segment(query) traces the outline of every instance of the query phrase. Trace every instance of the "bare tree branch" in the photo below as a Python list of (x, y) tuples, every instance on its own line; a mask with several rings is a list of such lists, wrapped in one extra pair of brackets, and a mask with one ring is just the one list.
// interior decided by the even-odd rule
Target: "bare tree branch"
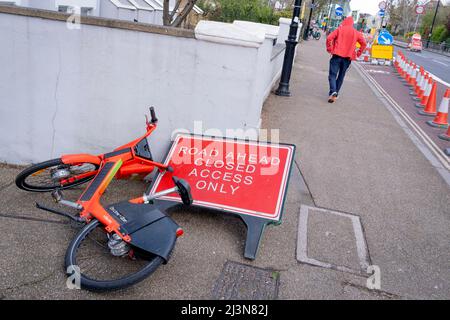
[(185, 6), (181, 12), (177, 17), (171, 24), (171, 26), (175, 27), (179, 27), (181, 24), (186, 18), (194, 6), (196, 4), (197, 0), (188, 0), (187, 4)]
[(170, 20), (172, 21), (181, 4), (182, 0), (177, 0), (177, 1), (173, 10), (171, 14), (170, 15)]
[(169, 11), (170, 10), (169, 7), (170, 0), (164, 0), (163, 7), (163, 25), (165, 26), (169, 26), (171, 23), (171, 19)]

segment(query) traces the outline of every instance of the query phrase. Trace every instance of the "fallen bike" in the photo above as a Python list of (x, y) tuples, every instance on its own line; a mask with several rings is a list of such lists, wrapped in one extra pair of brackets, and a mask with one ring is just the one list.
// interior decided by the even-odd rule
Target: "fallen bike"
[[(111, 205), (103, 206), (100, 201), (103, 194), (113, 179), (128, 177), (134, 174), (148, 175), (156, 168), (173, 172), (171, 168), (153, 161), (146, 139), (156, 127), (157, 120), (153, 109), (151, 109), (152, 122), (147, 121), (147, 134), (109, 154), (97, 156), (85, 155), (66, 156), (54, 162), (48, 162), (30, 167), (19, 174), (16, 181), (18, 186), (26, 190), (39, 192), (50, 191), (55, 202), (76, 210), (76, 214), (66, 212), (36, 204), (39, 209), (63, 216), (84, 225), (69, 245), (65, 257), (65, 268), (70, 280), (84, 289), (95, 291), (106, 291), (126, 288), (143, 280), (152, 274), (160, 265), (168, 262), (178, 237), (183, 236), (183, 231), (165, 212), (179, 203), (157, 202), (160, 197), (171, 194), (178, 194), (184, 205), (191, 205), (193, 201), (189, 184), (185, 181), (173, 176), (174, 187), (153, 195), (146, 193), (141, 197)], [(76, 202), (65, 200), (61, 190), (90, 181), (92, 181)], [(46, 173), (49, 177), (38, 181), (51, 181), (47, 184), (23, 184), (27, 177)]]

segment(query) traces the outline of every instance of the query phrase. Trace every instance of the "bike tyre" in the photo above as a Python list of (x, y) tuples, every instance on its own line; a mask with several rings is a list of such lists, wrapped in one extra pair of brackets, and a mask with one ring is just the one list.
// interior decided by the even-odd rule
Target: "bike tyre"
[[(81, 288), (91, 291), (97, 292), (116, 291), (114, 290), (124, 289), (144, 280), (157, 270), (157, 268), (165, 261), (160, 257), (155, 255), (152, 260), (136, 273), (133, 273), (122, 278), (114, 280), (96, 280), (83, 275), (80, 270), (80, 282)], [(88, 224), (83, 228), (80, 231), (72, 241), (67, 250), (65, 258), (65, 269), (68, 276), (72, 276), (74, 274), (67, 271), (70, 266), (77, 266), (76, 253), (82, 242), (92, 231), (99, 227), (103, 227), (98, 220), (95, 219)]]
[[(73, 183), (68, 183), (67, 185), (59, 187), (54, 185), (50, 186), (49, 185), (45, 186), (31, 185), (26, 182), (26, 180), (29, 176), (34, 174), (42, 170), (56, 166), (64, 164), (61, 158), (50, 160), (30, 166), (17, 175), (15, 182), (18, 188), (26, 191), (33, 192), (50, 192), (56, 189), (63, 189), (61, 190), (72, 188), (83, 184), (93, 179), (95, 175), (77, 181)], [(97, 164), (93, 164), (96, 168), (97, 171), (99, 167)]]

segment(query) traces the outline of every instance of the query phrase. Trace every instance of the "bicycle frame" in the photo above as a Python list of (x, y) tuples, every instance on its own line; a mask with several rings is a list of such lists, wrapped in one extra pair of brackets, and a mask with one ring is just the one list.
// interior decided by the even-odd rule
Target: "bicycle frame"
[(63, 163), (69, 165), (84, 163), (91, 163), (100, 166), (98, 170), (82, 174), (66, 179), (60, 181), (61, 185), (72, 183), (79, 180), (97, 175), (97, 173), (103, 166), (106, 162), (115, 160), (120, 158), (123, 163), (116, 175), (116, 179), (125, 179), (135, 174), (147, 175), (154, 171), (157, 167), (161, 172), (168, 170), (168, 166), (165, 165), (139, 155), (138, 145), (145, 141), (145, 145), (148, 146), (146, 139), (150, 136), (157, 127), (156, 122), (149, 122), (147, 118), (146, 124), (147, 126), (147, 130), (146, 134), (139, 138), (114, 150), (113, 152), (99, 155), (82, 154), (68, 155), (63, 155), (61, 158)]
[[(118, 155), (104, 163), (102, 168), (91, 182), (87, 188), (77, 201), (73, 203), (63, 200), (65, 202), (59, 201), (63, 204), (76, 208), (81, 211), (79, 215), (82, 221), (89, 223), (91, 220), (96, 219), (102, 224), (108, 233), (115, 233), (121, 237), (126, 242), (130, 243), (132, 240), (129, 234), (129, 230), (123, 228), (127, 221), (119, 212), (114, 212), (115, 217), (102, 206), (100, 199), (111, 182), (117, 175), (124, 163), (120, 156), (122, 155)], [(147, 203), (146, 198), (147, 200), (148, 194), (135, 199), (127, 201), (131, 204), (142, 204)], [(176, 233), (177, 237), (183, 235), (183, 230), (180, 228)], [(166, 191), (169, 192), (176, 192), (176, 188)]]

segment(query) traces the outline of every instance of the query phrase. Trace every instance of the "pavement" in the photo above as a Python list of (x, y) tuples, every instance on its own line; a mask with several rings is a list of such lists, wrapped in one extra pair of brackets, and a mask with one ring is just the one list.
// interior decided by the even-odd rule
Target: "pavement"
[[(128, 289), (110, 293), (96, 293), (67, 289), (63, 266), (63, 257), (68, 244), (77, 231), (76, 227), (62, 219), (37, 210), (34, 206), (35, 201), (50, 202), (47, 195), (26, 193), (17, 189), (13, 183), (14, 177), (22, 168), (0, 165), (0, 230), (3, 236), (0, 241), (0, 299), (245, 299), (263, 297), (273, 299), (450, 299), (450, 197), (449, 186), (382, 102), (374, 89), (365, 82), (355, 64), (349, 71), (340, 99), (333, 105), (327, 103), (328, 56), (323, 41), (306, 41), (300, 45), (291, 82), (292, 98), (270, 96), (263, 107), (263, 128), (280, 130), (280, 141), (297, 145), (296, 164), (292, 171), (282, 225), (268, 227), (263, 237), (257, 259), (251, 262), (243, 258), (245, 228), (241, 221), (230, 215), (221, 215), (200, 209), (180, 210), (170, 215), (185, 229), (185, 236), (179, 239), (171, 260), (143, 282)], [(104, 203), (112, 203), (142, 194), (146, 187), (141, 181), (115, 181), (107, 191)], [(70, 199), (75, 199), (83, 189), (76, 189), (64, 194)], [(380, 287), (367, 286), (368, 282), (379, 279)], [(377, 270), (373, 277), (367, 270)]]

